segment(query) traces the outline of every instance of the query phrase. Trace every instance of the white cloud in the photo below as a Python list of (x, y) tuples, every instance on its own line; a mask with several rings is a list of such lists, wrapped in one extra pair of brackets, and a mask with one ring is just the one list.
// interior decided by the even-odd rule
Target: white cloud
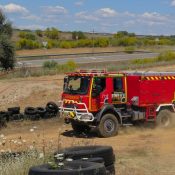
[(75, 14), (76, 18), (83, 20), (99, 21), (97, 20), (99, 20), (96, 16), (92, 14), (88, 14), (88, 12), (84, 11), (80, 12)]
[(121, 14), (122, 15), (130, 17), (135, 17), (137, 15), (135, 14), (127, 11)]
[(10, 3), (6, 5), (0, 5), (0, 8), (6, 13), (28, 13), (28, 10), (24, 7), (20, 5), (12, 3)]
[(20, 18), (22, 19), (31, 20), (35, 20), (36, 21), (41, 20), (41, 17), (34, 15), (27, 15), (29, 16), (24, 16)]
[(175, 0), (172, 0), (171, 5), (171, 6), (175, 6)]
[(148, 13), (150, 12), (145, 12), (145, 13), (141, 15), (143, 19), (149, 20), (150, 21), (159, 22), (163, 22), (168, 21), (168, 17), (164, 15), (162, 15), (156, 12)]
[(42, 9), (48, 14), (60, 15), (65, 14), (68, 12), (67, 9), (63, 8), (65, 7), (59, 6), (43, 6)]
[(75, 5), (78, 6), (82, 6), (84, 3), (84, 1), (82, 0), (80, 1), (75, 2)]
[(22, 25), (14, 26), (15, 28), (24, 29), (36, 30), (37, 29), (45, 29), (46, 27), (42, 25), (36, 24), (32, 24), (34, 25)]
[(110, 8), (103, 8), (96, 11), (96, 12), (99, 16), (106, 17), (115, 17), (117, 14), (118, 13), (114, 10)]

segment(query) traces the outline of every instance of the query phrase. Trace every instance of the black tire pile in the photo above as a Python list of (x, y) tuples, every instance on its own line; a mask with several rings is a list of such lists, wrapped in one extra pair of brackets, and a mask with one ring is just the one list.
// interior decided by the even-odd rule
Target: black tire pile
[(115, 156), (113, 152), (113, 150), (111, 146), (81, 146), (78, 147), (73, 147), (65, 149), (62, 151), (57, 152), (54, 154), (55, 160), (55, 164), (57, 165), (56, 169), (54, 166), (54, 168), (49, 164), (45, 164), (33, 167), (30, 168), (28, 175), (59, 175), (90, 175), (115, 175), (115, 165), (114, 167), (115, 160)]
[(20, 111), (20, 107), (18, 107), (8, 108), (7, 111), (0, 111), (0, 130), (2, 127), (6, 127), (6, 123), (10, 121), (30, 120), (34, 121), (42, 119), (47, 119), (52, 118), (58, 116), (59, 110), (58, 106), (53, 102), (48, 102), (46, 106), (47, 107), (36, 107), (38, 108), (30, 107), (26, 107), (23, 114)]

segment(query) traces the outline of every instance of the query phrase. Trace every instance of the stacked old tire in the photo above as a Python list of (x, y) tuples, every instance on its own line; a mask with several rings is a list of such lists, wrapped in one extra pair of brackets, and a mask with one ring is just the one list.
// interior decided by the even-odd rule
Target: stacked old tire
[(0, 128), (5, 127), (6, 127), (6, 123), (10, 121), (17, 120), (19, 120), (24, 119), (24, 115), (20, 113), (20, 107), (11, 107), (10, 109), (9, 107), (7, 111), (0, 111)]
[(7, 126), (7, 122), (12, 121), (16, 121), (25, 120), (25, 119), (34, 121), (42, 119), (47, 119), (52, 118), (58, 116), (59, 112), (59, 108), (56, 103), (52, 102), (48, 102), (45, 107), (33, 107), (29, 106), (24, 109), (24, 112), (22, 112), (20, 111), (20, 107), (13, 107), (9, 108), (5, 111), (0, 111), (0, 129)]
[(56, 103), (52, 102), (48, 102), (46, 106), (47, 107), (26, 107), (24, 113), (27, 119), (33, 120), (46, 119), (54, 117), (56, 117), (58, 113), (58, 105), (57, 107)]
[(36, 108), (32, 107), (26, 107), (24, 113), (27, 119), (34, 120), (32, 121), (36, 120), (39, 120), (40, 118), (40, 116), (37, 112)]
[(3, 111), (1, 111), (0, 114), (0, 129), (4, 127), (6, 127), (7, 117), (8, 119), (7, 114), (7, 113)]
[(59, 151), (54, 153), (55, 160), (55, 164), (58, 165), (60, 164), (60, 159), (56, 159), (59, 157), (56, 155), (63, 155), (64, 159), (61, 162), (62, 167), (53, 168), (49, 165), (51, 164), (46, 164), (30, 168), (29, 173), (28, 175), (59, 175), (81, 175), (111, 175), (115, 175), (115, 165), (114, 167), (115, 159), (115, 155), (114, 155), (112, 147), (108, 146), (77, 146), (79, 147), (74, 147), (63, 149), (65, 150)]

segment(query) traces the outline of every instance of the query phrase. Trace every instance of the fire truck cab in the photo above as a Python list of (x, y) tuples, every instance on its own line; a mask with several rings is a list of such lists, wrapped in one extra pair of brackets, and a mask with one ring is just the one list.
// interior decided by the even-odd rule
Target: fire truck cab
[(133, 125), (136, 121), (149, 122), (151, 121), (162, 127), (167, 127), (171, 125), (173, 118), (172, 113), (174, 113), (175, 91), (175, 73), (159, 73), (125, 72), (118, 73), (112, 72), (93, 70), (90, 71), (83, 70), (72, 73), (68, 73), (64, 79), (64, 84), (61, 103), (60, 106), (60, 113), (65, 116), (65, 121), (71, 123), (73, 129), (77, 132), (83, 132), (88, 131), (91, 127), (95, 128), (101, 137), (109, 137), (117, 134), (120, 126)]

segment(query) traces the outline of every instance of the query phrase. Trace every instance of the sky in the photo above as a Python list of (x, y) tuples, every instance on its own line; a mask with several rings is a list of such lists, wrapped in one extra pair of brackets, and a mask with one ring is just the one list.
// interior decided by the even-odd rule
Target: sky
[(93, 32), (91, 31), (106, 33), (115, 33), (118, 31), (124, 31), (133, 32), (137, 34), (141, 34), (145, 35), (149, 34), (154, 35), (175, 35), (175, 0), (49, 0), (0, 0), (0, 9), (4, 12), (15, 28), (26, 29), (44, 29), (48, 27), (55, 27), (62, 31), (76, 31)]

